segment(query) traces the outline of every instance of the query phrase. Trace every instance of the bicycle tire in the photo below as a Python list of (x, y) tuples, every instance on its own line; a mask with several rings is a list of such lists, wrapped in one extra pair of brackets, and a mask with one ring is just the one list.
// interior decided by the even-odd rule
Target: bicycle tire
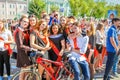
[(25, 79), (23, 80), (42, 80), (41, 77), (38, 72), (34, 72), (29, 70), (25, 70), (21, 72), (19, 71), (14, 74), (11, 80), (19, 80), (19, 75), (24, 73), (28, 73), (25, 75)]
[[(65, 69), (63, 68), (62, 67), (59, 73), (59, 75), (57, 79), (58, 80), (73, 80), (74, 76), (70, 74), (67, 74)], [(65, 63), (65, 67), (72, 73), (73, 73), (71, 66), (67, 63), (66, 65)]]

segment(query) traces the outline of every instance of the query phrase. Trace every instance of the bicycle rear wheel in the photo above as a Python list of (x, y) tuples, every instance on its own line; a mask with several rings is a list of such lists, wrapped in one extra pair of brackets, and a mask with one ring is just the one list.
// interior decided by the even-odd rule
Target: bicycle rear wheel
[(42, 80), (40, 75), (36, 72), (31, 71), (27, 70), (21, 72), (20, 71), (14, 74), (11, 80), (19, 80), (20, 75), (23, 75), (24, 73), (24, 79), (22, 80)]

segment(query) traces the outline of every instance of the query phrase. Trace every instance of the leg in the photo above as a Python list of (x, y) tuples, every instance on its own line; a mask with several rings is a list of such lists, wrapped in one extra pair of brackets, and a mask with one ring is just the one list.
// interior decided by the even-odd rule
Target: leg
[(69, 60), (69, 62), (74, 71), (74, 80), (80, 80), (80, 73), (79, 66), (77, 62), (78, 61), (73, 60)]
[(90, 73), (89, 66), (87, 61), (79, 61), (81, 62), (77, 62), (79, 63), (82, 70), (82, 72), (84, 76), (84, 80), (90, 80)]
[(90, 80), (93, 80), (94, 76), (94, 66), (91, 62), (89, 65), (90, 73)]
[(108, 51), (108, 58), (107, 59), (105, 71), (104, 78), (103, 80), (108, 80), (110, 71), (113, 65), (115, 54), (116, 53), (109, 53)]
[(41, 77), (42, 77), (42, 76), (44, 69), (39, 63), (38, 66), (38, 71)]
[(112, 72), (115, 73), (117, 72), (117, 67), (119, 59), (119, 56), (115, 55), (114, 64), (113, 62)]
[(7, 75), (10, 76), (10, 56), (8, 55), (8, 51), (4, 51), (4, 57), (3, 55), (5, 64), (6, 65)]
[(3, 76), (4, 66), (4, 61), (3, 54), (0, 50), (0, 76)]

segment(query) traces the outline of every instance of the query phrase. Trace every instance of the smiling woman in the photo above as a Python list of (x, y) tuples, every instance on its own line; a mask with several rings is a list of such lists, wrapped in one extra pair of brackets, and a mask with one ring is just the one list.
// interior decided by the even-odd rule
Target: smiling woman
[[(31, 49), (29, 43), (30, 45), (29, 41), (30, 43), (29, 36), (29, 32), (30, 34), (29, 30), (29, 26), (28, 28), (29, 22), (29, 21), (28, 17), (24, 16), (20, 19), (19, 26), (16, 30), (14, 34), (14, 36), (17, 47), (18, 54), (17, 55), (17, 67), (21, 68), (21, 70), (26, 68), (26, 67), (31, 65), (31, 62), (28, 55), (30, 53)], [(25, 74), (24, 73), (19, 76), (19, 80), (24, 80), (24, 76)]]

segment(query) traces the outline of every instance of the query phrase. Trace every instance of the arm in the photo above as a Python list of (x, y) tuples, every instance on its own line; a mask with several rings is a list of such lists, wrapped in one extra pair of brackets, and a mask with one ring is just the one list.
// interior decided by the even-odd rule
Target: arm
[(114, 37), (114, 33), (117, 32), (113, 29), (110, 29), (108, 33), (108, 35), (110, 38), (111, 45), (116, 49), (116, 52), (118, 52), (118, 47), (116, 43)]
[(30, 34), (30, 46), (33, 48), (44, 51), (45, 49), (45, 48), (38, 46), (40, 45), (35, 44), (35, 36), (32, 34)]
[(8, 31), (8, 40), (3, 42), (6, 44), (10, 44), (13, 43), (13, 39), (12, 35), (10, 31)]
[(117, 52), (118, 50), (118, 48), (116, 43), (115, 42), (114, 38), (112, 37), (110, 37), (110, 41), (112, 45), (116, 50)]
[(18, 34), (18, 40), (19, 44), (18, 44), (20, 48), (24, 49), (28, 51), (32, 50), (31, 49), (30, 47), (23, 44), (23, 38), (22, 31), (19, 31)]
[(62, 47), (60, 51), (60, 54), (64, 54), (63, 53), (65, 49), (65, 40), (61, 40), (61, 45)]
[(46, 46), (47, 48), (50, 47), (50, 43), (48, 37), (46, 37), (47, 42)]

